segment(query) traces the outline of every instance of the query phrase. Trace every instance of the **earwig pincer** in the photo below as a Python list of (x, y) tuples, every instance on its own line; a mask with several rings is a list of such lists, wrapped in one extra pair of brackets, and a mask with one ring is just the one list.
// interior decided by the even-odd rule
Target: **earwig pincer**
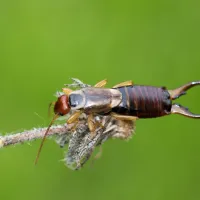
[(46, 132), (44, 136), (37, 155), (35, 163), (37, 163), (38, 158), (45, 139), (51, 126), (55, 120), (58, 116), (63, 116), (67, 114), (71, 111), (74, 111), (72, 115), (68, 118), (67, 123), (69, 124), (73, 123), (76, 125), (81, 114), (84, 113), (88, 115), (88, 125), (89, 129), (92, 134), (95, 132), (96, 128), (100, 126), (101, 124), (95, 121), (94, 116), (101, 115), (101, 116), (110, 115), (116, 119), (116, 120), (131, 121), (144, 118), (152, 118), (159, 117), (172, 114), (179, 114), (187, 117), (194, 118), (200, 118), (200, 115), (191, 113), (188, 109), (178, 104), (171, 102), (174, 100), (185, 94), (188, 89), (197, 85), (200, 85), (200, 81), (191, 82), (173, 90), (168, 90), (164, 87), (159, 87), (138, 85), (134, 85), (132, 81), (127, 81), (116, 85), (111, 88), (104, 88), (108, 80), (103, 80), (95, 85), (94, 87), (87, 87), (79, 89), (74, 91), (68, 88), (63, 88), (63, 95), (59, 96), (54, 106), (54, 111), (55, 115)]

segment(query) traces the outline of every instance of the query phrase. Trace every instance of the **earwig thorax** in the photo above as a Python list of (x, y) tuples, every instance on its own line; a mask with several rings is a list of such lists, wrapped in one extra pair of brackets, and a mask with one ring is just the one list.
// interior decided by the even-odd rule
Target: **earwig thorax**
[(58, 99), (55, 104), (54, 109), (54, 113), (60, 116), (61, 116), (65, 115), (69, 113), (71, 109), (69, 102), (69, 99), (67, 95), (63, 95), (59, 97), (58, 98)]

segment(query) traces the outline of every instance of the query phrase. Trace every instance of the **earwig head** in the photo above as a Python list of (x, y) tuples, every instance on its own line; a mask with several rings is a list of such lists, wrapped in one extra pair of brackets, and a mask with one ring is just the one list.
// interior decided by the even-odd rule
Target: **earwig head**
[[(54, 111), (55, 115), (54, 116), (45, 133), (40, 146), (38, 152), (37, 156), (36, 157), (35, 163), (36, 165), (42, 148), (45, 140), (50, 129), (50, 128), (56, 119), (60, 116), (62, 116), (68, 114), (70, 112), (71, 108), (69, 104), (69, 99), (67, 95), (63, 95), (57, 98), (59, 99), (55, 102)], [(51, 107), (52, 103), (49, 105), (49, 109)]]
[(54, 109), (54, 113), (57, 115), (62, 116), (68, 114), (70, 112), (71, 108), (69, 104), (69, 99), (67, 95), (63, 95), (59, 97), (58, 98), (58, 99), (55, 104)]

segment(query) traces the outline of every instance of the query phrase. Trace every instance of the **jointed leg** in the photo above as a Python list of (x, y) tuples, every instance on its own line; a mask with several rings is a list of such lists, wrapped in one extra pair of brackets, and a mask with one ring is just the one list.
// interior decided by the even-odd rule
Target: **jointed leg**
[(65, 93), (68, 97), (70, 94), (73, 90), (72, 90), (68, 88), (62, 88), (63, 93)]
[(75, 131), (79, 121), (79, 118), (82, 113), (82, 111), (77, 111), (74, 113), (68, 118), (67, 123), (67, 124), (71, 124), (74, 123), (71, 129), (73, 133), (73, 131)]
[(127, 86), (132, 86), (133, 84), (134, 83), (130, 80), (128, 81), (126, 81), (118, 84), (112, 87), (113, 88), (117, 88)]
[(93, 120), (93, 115), (91, 114), (89, 115), (88, 116), (88, 127), (91, 133), (94, 134), (94, 133), (96, 129), (96, 127)]
[(88, 127), (92, 135), (93, 138), (95, 135), (95, 130), (99, 127), (103, 128), (104, 127), (101, 122), (95, 120), (94, 116), (92, 115), (94, 114), (89, 114), (88, 117)]
[(102, 146), (100, 146), (99, 149), (98, 153), (95, 155), (91, 162), (91, 167), (93, 167), (95, 161), (99, 159), (102, 155), (103, 151)]
[(168, 90), (168, 91), (170, 95), (172, 100), (179, 98), (180, 96), (186, 94), (186, 91), (191, 88), (197, 85), (200, 85), (200, 81), (193, 81), (195, 82), (191, 82), (184, 85), (176, 89), (172, 90)]
[(138, 117), (134, 116), (120, 115), (115, 113), (111, 113), (111, 116), (117, 119), (122, 120), (128, 120), (133, 121), (138, 119)]
[(75, 123), (78, 119), (82, 113), (82, 111), (77, 111), (71, 115), (68, 119), (67, 122), (68, 124)]
[(79, 120), (78, 118), (75, 122), (74, 120), (74, 123), (71, 129), (72, 133), (73, 132), (76, 130)]
[(104, 87), (107, 83), (107, 79), (105, 79), (101, 81), (94, 85), (94, 87), (100, 88)]

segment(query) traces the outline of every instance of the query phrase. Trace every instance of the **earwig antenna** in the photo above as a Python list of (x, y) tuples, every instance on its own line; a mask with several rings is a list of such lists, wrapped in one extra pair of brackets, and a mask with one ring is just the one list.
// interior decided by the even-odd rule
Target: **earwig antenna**
[(51, 114), (51, 109), (54, 104), (55, 106), (55, 102), (51, 102), (49, 105), (48, 110), (48, 115), (50, 118)]
[(58, 117), (58, 115), (55, 115), (52, 120), (47, 129), (44, 135), (41, 143), (35, 160), (35, 166), (37, 164), (41, 151), (45, 140), (47, 135), (49, 131), (49, 130), (54, 122)]

